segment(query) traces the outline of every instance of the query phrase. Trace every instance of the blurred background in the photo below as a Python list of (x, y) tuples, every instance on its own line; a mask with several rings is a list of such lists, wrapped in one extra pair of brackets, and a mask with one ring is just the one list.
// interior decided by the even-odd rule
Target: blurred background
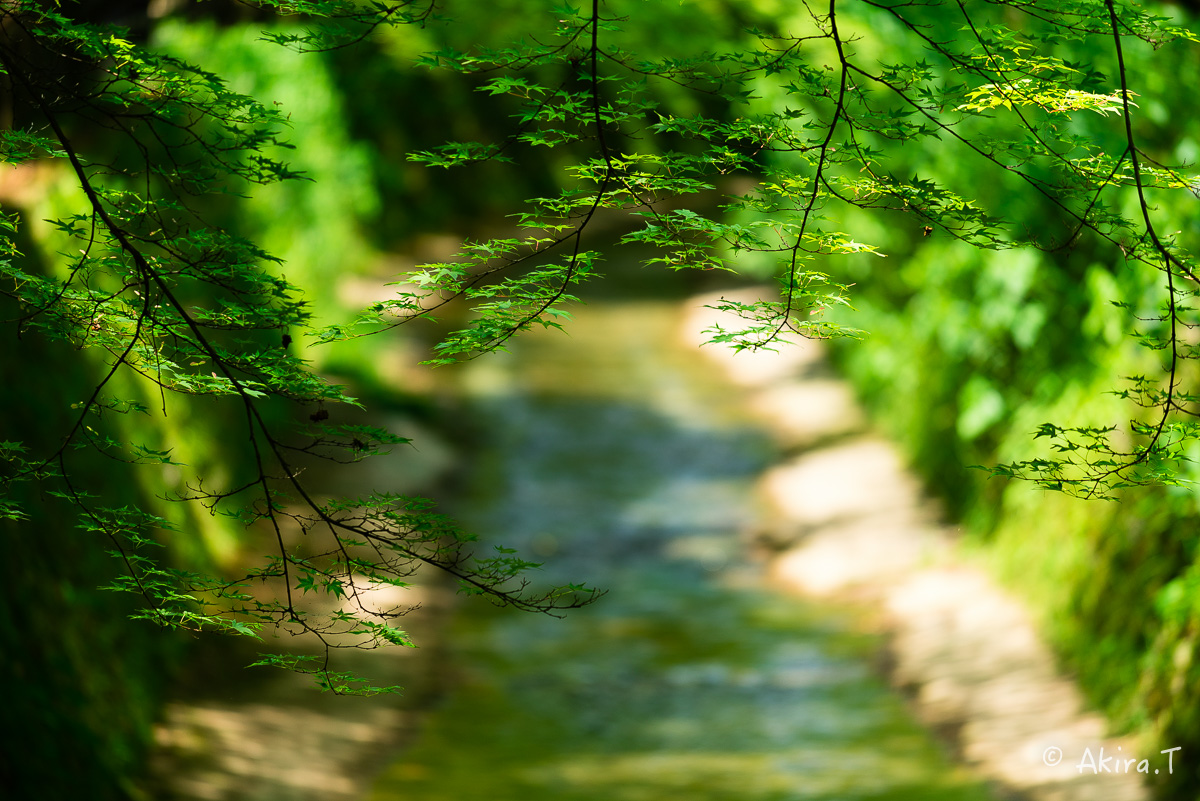
[[(854, 285), (844, 322), (871, 332), (866, 340), (736, 362), (701, 351), (697, 311), (723, 293), (757, 292), (774, 267), (746, 261), (741, 274), (660, 274), (614, 248), (564, 333), (542, 332), (516, 340), (508, 352), (439, 371), (416, 366), (455, 318), (330, 347), (295, 344), (324, 373), (365, 401), (369, 420), (414, 440), (412, 447), (320, 478), (329, 493), (361, 486), (431, 496), (487, 541), (517, 548), (539, 562), (547, 580), (586, 581), (610, 592), (565, 620), (497, 611), (425, 573), (403, 601), (417, 605), (404, 626), (420, 647), (358, 656), (363, 670), (407, 689), (399, 698), (341, 699), (320, 695), (300, 678), (242, 667), (255, 658), (249, 642), (171, 636), (128, 619), (125, 599), (97, 591), (117, 565), (47, 501), (35, 528), (7, 525), (0, 591), (0, 677), (12, 689), (5, 705), (2, 765), (19, 799), (980, 799), (1056, 788), (1062, 798), (1148, 797), (1118, 779), (1066, 791), (1065, 773), (1040, 774), (1041, 754), (967, 754), (970, 703), (939, 718), (898, 616), (927, 614), (933, 606), (907, 606), (883, 588), (902, 586), (909, 572), (947, 564), (978, 572), (1022, 602), (1025, 614), (961, 622), (964, 637), (1000, 619), (1043, 639), (1036, 685), (1057, 669), (1071, 677), (1085, 737), (1117, 736), (1140, 756), (1182, 747), (1172, 772), (1148, 783), (1155, 798), (1200, 798), (1200, 566), (1196, 554), (1200, 511), (1192, 489), (1128, 488), (1117, 503), (1087, 502), (988, 477), (968, 467), (1021, 459), (1044, 421), (1124, 422), (1129, 409), (1110, 393), (1115, 377), (1144, 370), (1147, 356), (1127, 335), (1130, 320), (1112, 301), (1155, 298), (1158, 277), (1085, 240), (1058, 251), (978, 251), (897, 215), (857, 213), (847, 224), (889, 258), (846, 258), (836, 277)], [(282, 272), (305, 288), (319, 321), (347, 321), (358, 308), (391, 295), (388, 281), (424, 262), (451, 259), (464, 240), (505, 234), (514, 202), (555, 192), (562, 181), (558, 156), (444, 172), (407, 162), (405, 155), (450, 139), (502, 139), (508, 108), (477, 89), (480, 79), (414, 67), (419, 53), (506, 41), (553, 17), (535, 0), (447, 3), (454, 24), (381, 31), (356, 47), (302, 56), (257, 41), (283, 23), (237, 3), (108, 3), (100, 14), (131, 27), (146, 42), (226, 77), (233, 88), (291, 114), (288, 160), (312, 179), (267, 186), (204, 211), (284, 260)], [(767, 18), (783, 28), (808, 13), (771, 0), (629, 3), (628, 49), (722, 49), (741, 29)], [(1195, 162), (1200, 122), (1188, 88), (1200, 81), (1200, 61), (1156, 58), (1150, 48), (1130, 50), (1130, 70), (1139, 80), (1140, 135), (1165, 163)], [(46, 164), (0, 172), (0, 203), (25, 221), (19, 243), (33, 269), (52, 271), (59, 259), (54, 232), (41, 223), (79, 200), (69, 175)], [(83, 351), (49, 369), (36, 343), (4, 349), (5, 375), (38, 374), (20, 393), (5, 392), (5, 416), (17, 429), (58, 432), (51, 399), (76, 394), (98, 367)], [(178, 564), (233, 571), (262, 553), (255, 534), (198, 511), (167, 505), (185, 534), (171, 539), (171, 558)], [(182, 411), (160, 424), (199, 469), (237, 474), (227, 462), (220, 419)], [(1042, 198), (999, 181), (977, 191), (1020, 228), (1066, 225)], [(895, 167), (971, 186), (977, 164), (935, 141), (907, 149)], [(919, 59), (868, 6), (845, 11), (859, 49)], [(1200, 234), (1194, 206), (1156, 208), (1162, 229)], [(116, 482), (130, 498), (155, 498), (163, 483), (131, 470)], [(1099, 114), (1078, 123), (1080, 137), (1118, 142), (1122, 133)], [(968, 582), (938, 584), (956, 606), (992, 591)], [(851, 459), (846, 473), (803, 460), (825, 448)], [(813, 545), (833, 530), (859, 571)], [(844, 476), (796, 510), (788, 504), (821, 477)], [(961, 763), (1031, 765), (1026, 780)], [(686, 115), (702, 109), (682, 90), (661, 100)], [(1107, 52), (1077, 54), (1101, 72), (1113, 69)], [(632, 224), (602, 220), (607, 237)]]

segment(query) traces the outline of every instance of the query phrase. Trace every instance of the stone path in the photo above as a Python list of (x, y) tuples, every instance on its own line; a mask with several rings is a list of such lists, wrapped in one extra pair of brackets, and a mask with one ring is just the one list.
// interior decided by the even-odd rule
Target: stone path
[[(1039, 639), (1027, 611), (980, 570), (956, 558), (955, 538), (889, 441), (870, 433), (847, 385), (831, 377), (818, 343), (806, 342), (776, 352), (736, 353), (722, 346), (705, 346), (703, 352), (737, 384), (787, 457), (764, 475), (759, 488), (772, 520), (755, 538), (770, 552), (770, 575), (780, 586), (806, 596), (864, 603), (878, 612), (890, 640), (890, 679), (911, 696), (917, 715), (946, 738), (962, 759), (995, 785), (1000, 797), (1050, 801), (1139, 801), (1150, 797), (1130, 759), (1147, 758), (1146, 770), (1168, 772), (1167, 755), (1139, 753), (1132, 741), (1106, 738), (1104, 718), (1088, 710), (1073, 682), (1057, 672), (1052, 654)], [(700, 332), (719, 320), (728, 329), (736, 323), (703, 306), (719, 297), (694, 298), (682, 335), (694, 345), (707, 339)], [(1119, 772), (1093, 772), (1087, 760)]]
[(422, 606), (404, 617), (404, 629), (426, 647), (415, 649), (394, 648), (344, 655), (343, 667), (369, 676), (379, 684), (399, 684), (405, 688), (404, 694), (359, 698), (322, 694), (308, 678), (267, 668), (243, 669), (253, 654), (239, 660), (226, 653), (207, 672), (210, 682), (193, 696), (170, 702), (156, 731), (157, 748), (150, 763), (151, 795), (157, 801), (358, 801), (366, 797), (376, 777), (403, 744), (414, 738), (422, 721), (424, 707), (441, 696), (447, 682), (438, 645), (451, 605), (448, 590), (413, 586), (404, 601)]
[[(454, 678), (446, 673), (442, 634), (454, 606), (454, 587), (432, 569), (421, 569), (407, 579), (411, 587), (376, 589), (367, 604), (378, 608), (411, 608), (397, 623), (419, 647), (338, 651), (334, 668), (366, 676), (379, 686), (400, 685), (404, 692), (365, 698), (336, 696), (319, 691), (310, 678), (272, 668), (245, 668), (259, 656), (246, 638), (214, 642), (214, 652), (188, 670), (192, 687), (167, 706), (155, 732), (156, 747), (149, 764), (150, 797), (158, 801), (358, 801), (366, 797), (376, 777), (398, 750), (417, 735), (427, 707), (438, 700)], [(418, 494), (442, 479), (454, 462), (449, 450), (430, 432), (413, 430), (411, 421), (385, 420), (393, 430), (420, 437), (420, 450), (395, 457), (381, 457), (363, 467), (385, 472), (392, 489)], [(388, 486), (383, 475), (359, 472), (354, 479), (366, 486)], [(268, 636), (263, 651), (285, 651), (296, 646), (285, 637), (276, 641)], [(363, 487), (337, 487), (334, 478), (326, 478), (327, 490), (349, 493)], [(285, 530), (293, 549), (301, 544), (298, 533)], [(353, 614), (357, 610), (347, 602), (341, 610)], [(335, 606), (310, 610), (330, 614)]]
[[(1049, 650), (1040, 642), (1026, 612), (979, 571), (956, 560), (954, 538), (888, 441), (870, 434), (846, 384), (832, 377), (817, 346), (807, 343), (774, 353), (738, 354), (713, 345), (702, 350), (730, 378), (788, 456), (762, 477), (759, 490), (773, 517), (767, 527), (755, 533), (756, 542), (771, 554), (769, 574), (782, 588), (809, 596), (868, 604), (885, 622), (891, 646), (890, 678), (911, 695), (917, 714), (952, 743), (963, 760), (996, 784), (999, 797), (1051, 801), (1141, 801), (1149, 797), (1134, 774), (1080, 773), (1076, 767), (1089, 748), (1094, 759), (1137, 754), (1133, 743), (1103, 738), (1104, 720), (1086, 710), (1075, 686), (1056, 672)], [(285, 680), (248, 704), (219, 690), (244, 683), (244, 678), (215, 676), (212, 694), (172, 704), (158, 732), (160, 748), (152, 771), (159, 779), (154, 798), (186, 801), (352, 801), (363, 797), (384, 761), (419, 728), (420, 712), (404, 705), (323, 697)], [(415, 696), (436, 695), (444, 676), (433, 648), (384, 656), (388, 671)], [(408, 625), (418, 642), (435, 643), (449, 606), (430, 597)], [(703, 309), (704, 299), (694, 299), (684, 330), (691, 344), (699, 344), (716, 313)], [(1061, 748), (1062, 764), (1047, 766), (1043, 759), (1049, 748)], [(1153, 753), (1150, 767), (1166, 770), (1166, 757)]]

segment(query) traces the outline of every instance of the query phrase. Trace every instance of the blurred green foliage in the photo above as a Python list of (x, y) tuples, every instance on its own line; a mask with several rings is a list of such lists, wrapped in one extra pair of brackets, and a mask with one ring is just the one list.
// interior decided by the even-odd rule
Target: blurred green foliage
[[(1142, 734), (1153, 748), (1182, 746), (1184, 753), (1200, 751), (1198, 636), (1200, 505), (1194, 486), (1125, 488), (1111, 503), (1080, 500), (965, 468), (1026, 459), (1039, 428), (1048, 421), (1120, 427), (1138, 410), (1113, 393), (1113, 377), (1152, 373), (1162, 368), (1161, 354), (1138, 346), (1130, 335), (1163, 304), (1162, 273), (1130, 261), (1116, 248), (1088, 236), (1051, 250), (979, 250), (928, 231), (898, 215), (876, 215), (850, 225), (878, 229), (888, 260), (860, 258), (838, 276), (853, 283), (854, 310), (837, 315), (870, 332), (866, 341), (838, 344), (834, 354), (881, 426), (902, 443), (913, 465), (968, 533), (968, 543), (1030, 601), (1067, 668), (1076, 674), (1093, 703), (1109, 715), (1116, 729)], [(1193, 58), (1141, 48), (1126, 57), (1145, 81), (1139, 86), (1137, 131), (1152, 157), (1166, 164), (1194, 161), (1200, 114), (1182, 87), (1200, 80), (1200, 64)], [(1001, 209), (1017, 229), (1064, 230), (1063, 219), (1035, 194), (998, 182), (978, 188), (990, 205)], [(954, 186), (979, 180), (972, 157), (935, 140), (905, 151), (911, 171), (928, 172)], [(1193, 243), (1200, 234), (1200, 218), (1193, 204), (1175, 202), (1153, 207), (1164, 228)], [(1162, 798), (1191, 799), (1200, 783), (1200, 767), (1177, 763), (1174, 775), (1157, 777), (1153, 786)], [(1115, 136), (1116, 127), (1100, 116), (1082, 116), (1073, 121), (1079, 135), (1100, 143)], [(1107, 52), (1077, 49), (1074, 58), (1094, 69), (1100, 82), (1115, 69)], [(1187, 483), (1200, 477), (1194, 462), (1184, 467)], [(1121, 202), (1130, 207), (1136, 202), (1128, 191)], [(1197, 374), (1189, 369), (1184, 380), (1194, 384)]]
[[(300, 55), (256, 41), (263, 36), (303, 48), (331, 43), (291, 23), (218, 24), (200, 12), (155, 23), (152, 45), (228, 78), (231, 93), (208, 89), (265, 126), (246, 134), (259, 156), (236, 183), (191, 202), (192, 211), (284, 262), (278, 273), (310, 293), (294, 302), (270, 269), (238, 272), (286, 298), (252, 308), (262, 318), (240, 331), (266, 386), (283, 386), (313, 364), (383, 385), (382, 354), (359, 330), (428, 315), (421, 304), (430, 297), (465, 296), (486, 312), (449, 337), (435, 361), (472, 357), (537, 321), (554, 326), (568, 287), (598, 271), (600, 255), (579, 246), (594, 212), (637, 211), (644, 225), (621, 238), (635, 248), (659, 246), (650, 263), (779, 277), (786, 301), (726, 305), (746, 317), (747, 329), (714, 332), (714, 341), (758, 348), (785, 331), (823, 336), (865, 328), (870, 339), (839, 348), (837, 358), (950, 511), (1042, 611), (1047, 629), (1096, 702), (1124, 727), (1148, 732), (1165, 746), (1200, 748), (1200, 714), (1194, 704), (1200, 576), (1195, 554), (1196, 498), (1186, 487), (1118, 487), (1119, 505), (1089, 504), (963, 469), (1029, 460), (1031, 438), (1048, 423), (1125, 428), (1131, 405), (1110, 393), (1116, 376), (1161, 373), (1160, 353), (1139, 346), (1134, 331), (1161, 338), (1162, 272), (1123, 255), (1145, 255), (1145, 241), (1121, 239), (1110, 212), (1137, 217), (1133, 190), (1113, 190), (1084, 214), (1104, 236), (1076, 235), (1070, 210), (1030, 186), (1056, 186), (1075, 201), (1083, 190), (1023, 137), (1033, 129), (1080, 152), (1120, 152), (1126, 135), (1114, 121), (1114, 55), (1102, 36), (1076, 39), (1024, 23), (1061, 62), (1045, 62), (1004, 25), (1013, 9), (980, 7), (964, 22), (950, 5), (924, 13), (925, 35), (939, 42), (969, 41), (972, 23), (983, 51), (994, 46), (1010, 69), (1048, 72), (1043, 91), (1017, 116), (1002, 81), (956, 85), (957, 69), (934, 57), (889, 8), (842, 7), (838, 41), (831, 41), (833, 17), (770, 1), (605, 4), (603, 20), (582, 8), (511, 0), (486, 4), (459, 1), (438, 8), (452, 23), (381, 28), (356, 46)], [(58, 539), (31, 540), (13, 519), (11, 602), (54, 588), (38, 612), (0, 628), (6, 655), (56, 625), (55, 648), (1, 663), (14, 681), (35, 681), (19, 716), (44, 709), (72, 744), (80, 778), (97, 798), (128, 793), (161, 684), (178, 643), (142, 641), (117, 655), (104, 642), (129, 626), (93, 588), (112, 571)], [(1199, 155), (1197, 112), (1180, 88), (1196, 84), (1200, 65), (1128, 37), (1127, 72), (1138, 76), (1136, 134), (1146, 154), (1163, 163), (1188, 162)], [(228, 487), (255, 473), (220, 437), (242, 410), (237, 404), (198, 414), (191, 400), (173, 401), (173, 416), (139, 427), (113, 422), (112, 435), (150, 432), (143, 453), (187, 452), (190, 466)], [(185, 568), (210, 568), (239, 553), (241, 530), (154, 500), (178, 482), (132, 465), (104, 477), (183, 531), (170, 558)], [(456, 256), (400, 277), (421, 289), (366, 308), (339, 294), (346, 276), (397, 272), (387, 259), (427, 231), (470, 232), (503, 212), (516, 221), (492, 240), (467, 243)], [(940, 130), (896, 101), (879, 80), (846, 91), (850, 44), (855, 58), (957, 117)], [(69, 219), (70, 192), (24, 211), (43, 258), (27, 275), (64, 277), (52, 254), (68, 247), (37, 219)], [(721, 217), (658, 204), (707, 196), (732, 173), (760, 181)], [(41, 385), (55, 396), (79, 396), (104, 363), (88, 353), (34, 353), (21, 359), (59, 360), (80, 386)], [(1200, 222), (1180, 203), (1153, 209), (1159, 227), (1194, 245)], [(140, 157), (118, 133), (87, 129), (77, 141), (120, 160)], [(66, 517), (29, 493), (14, 499), (53, 531), (67, 528)], [(174, 378), (217, 391), (229, 389), (200, 359)], [(989, 168), (987, 142), (1004, 146), (1028, 179)], [(128, 401), (154, 407), (157, 389), (131, 378), (119, 387)], [(1170, 779), (1166, 795), (1183, 799), (1200, 777), (1189, 767)], [(288, 421), (297, 412), (271, 400), (262, 406), (263, 426)], [(1095, 20), (1106, 4), (1081, 0), (1058, 10)], [(355, 15), (367, 7), (330, 0), (301, 5)], [(407, 519), (408, 501), (376, 495), (391, 517)], [(62, 428), (50, 417), (28, 427), (34, 441)], [(295, 396), (313, 408), (325, 397), (307, 383)], [(557, 265), (528, 256), (555, 247), (568, 251)], [(119, 78), (134, 86), (145, 78), (116, 58)], [(305, 564), (301, 579), (314, 585), (332, 577)], [(483, 564), (505, 580), (519, 560)], [(605, 56), (578, 44), (604, 31)], [(1144, 32), (1138, 11), (1122, 7), (1130, 32)], [(477, 277), (513, 267), (526, 271), (487, 283)], [(833, 135), (850, 122), (860, 126), (858, 140)], [(128, 710), (121, 724), (107, 726), (114, 705)], [(774, 33), (808, 38), (802, 52)], [(337, 351), (304, 339), (315, 328)], [(13, 152), (52, 144), (11, 140)], [(351, 509), (356, 500), (330, 503), (319, 511)], [(261, 107), (242, 106), (236, 92), (256, 98)], [(1150, 200), (1179, 196), (1150, 186)], [(1179, 378), (1194, 383), (1197, 369), (1183, 366)], [(855, 311), (841, 313), (849, 283)], [(1059, 117), (1051, 101), (1081, 112)], [(211, 176), (173, 176), (208, 186)], [(448, 175), (426, 165), (458, 165)], [(355, 435), (347, 450), (367, 450)]]

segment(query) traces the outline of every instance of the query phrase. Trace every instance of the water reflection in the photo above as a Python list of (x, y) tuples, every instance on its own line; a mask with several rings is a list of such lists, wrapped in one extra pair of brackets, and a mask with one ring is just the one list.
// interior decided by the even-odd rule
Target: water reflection
[(589, 306), (564, 335), (531, 336), (514, 345), (514, 355), (478, 362), (463, 377), (474, 422), (490, 442), (475, 462), (470, 500), (458, 513), (478, 530), (494, 532), (497, 540), (548, 557), (547, 580), (585, 580), (611, 589), (602, 602), (560, 620), (465, 605), (452, 639), (458, 689), (427, 718), (417, 743), (383, 774), (372, 797), (375, 801), (451, 799), (605, 801), (820, 799), (984, 799), (986, 794), (950, 764), (866, 664), (876, 645), (848, 617), (763, 591), (740, 534), (756, 524), (752, 484), (773, 457), (766, 437), (743, 417), (735, 390), (716, 379), (696, 354), (675, 346), (676, 306), (665, 304), (625, 304)]

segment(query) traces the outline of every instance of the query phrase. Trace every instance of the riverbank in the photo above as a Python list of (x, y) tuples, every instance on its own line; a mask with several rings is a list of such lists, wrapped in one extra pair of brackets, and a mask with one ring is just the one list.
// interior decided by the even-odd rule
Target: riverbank
[[(407, 578), (408, 587), (375, 590), (369, 603), (379, 608), (408, 608), (397, 623), (416, 646), (336, 651), (336, 668), (367, 677), (377, 686), (400, 686), (402, 692), (364, 697), (340, 696), (321, 691), (310, 676), (264, 667), (246, 668), (264, 653), (320, 653), (285, 635), (267, 635), (265, 641), (209, 637), (194, 648), (183, 681), (176, 687), (155, 728), (146, 797), (161, 801), (361, 801), (395, 753), (416, 739), (424, 716), (455, 682), (446, 669), (445, 631), (457, 605), (453, 584), (437, 571), (423, 566)], [(337, 488), (335, 481), (354, 481), (416, 495), (439, 493), (461, 458), (452, 444), (426, 426), (398, 415), (380, 422), (420, 443), (414, 448), (375, 458), (349, 479), (334, 473), (321, 478), (323, 488), (351, 492), (353, 487)], [(353, 603), (346, 602), (342, 611), (355, 614)]]
[[(832, 376), (819, 349), (809, 344), (758, 356), (705, 348), (695, 355), (703, 301), (691, 300), (689, 346), (657, 355), (646, 345), (674, 338), (682, 312), (678, 303), (586, 308), (566, 341), (556, 332), (520, 340), (523, 362), (500, 356), (473, 364), (462, 389), (474, 398), (470, 419), (496, 438), (501, 450), (472, 456), (480, 494), (472, 503), (478, 526), (548, 561), (547, 569), (582, 575), (603, 562), (622, 572), (601, 579), (613, 591), (605, 603), (561, 621), (532, 617), (478, 622), (456, 667), (440, 657), (450, 608), (432, 595), (406, 626), (424, 648), (378, 655), (409, 692), (405, 703), (321, 697), (283, 681), (271, 692), (215, 676), (209, 697), (178, 700), (160, 732), (161, 769), (173, 789), (161, 798), (358, 801), (375, 785), (376, 799), (454, 796), (446, 782), (463, 782), (457, 797), (497, 797), (484, 780), (559, 799), (565, 787), (660, 798), (687, 786), (691, 798), (724, 791), (744, 801), (751, 777), (767, 791), (824, 776), (839, 799), (925, 770), (906, 797), (921, 797), (951, 767), (932, 744), (913, 748), (919, 728), (866, 667), (856, 645), (842, 654), (825, 628), (853, 602), (888, 636), (887, 675), (910, 697), (915, 713), (1003, 796), (1052, 801), (1142, 801), (1136, 775), (1081, 775), (1075, 768), (1089, 748), (1095, 759), (1134, 752), (1131, 744), (1103, 739), (1103, 720), (1087, 713), (1070, 683), (1060, 678), (1027, 617), (966, 560), (892, 447), (870, 434), (847, 386)], [(821, 623), (797, 621), (794, 605), (768, 600), (757, 569), (740, 570), (739, 527), (769, 566), (766, 575), (779, 589), (825, 600), (808, 606)], [(745, 577), (753, 603), (723, 586), (732, 572)], [(863, 731), (880, 710), (903, 721)], [(435, 711), (421, 702), (457, 687)], [(1051, 746), (1063, 751), (1058, 767), (1041, 761)], [(501, 665), (496, 679), (476, 675), (491, 660)], [(760, 424), (743, 419), (743, 408), (755, 410)], [(847, 753), (830, 731), (854, 743)], [(765, 430), (776, 442), (754, 444)]]
[[(848, 385), (832, 376), (819, 343), (805, 342), (778, 352), (737, 353), (719, 346), (704, 346), (703, 353), (735, 383), (772, 433), (786, 458), (763, 475), (758, 490), (771, 515), (768, 524), (749, 535), (769, 564), (769, 575), (779, 587), (805, 596), (855, 604), (867, 609), (889, 640), (885, 669), (891, 681), (908, 695), (919, 718), (940, 734), (959, 758), (996, 786), (999, 795), (1040, 801), (1143, 801), (1151, 796), (1136, 770), (1167, 772), (1174, 767), (1165, 753), (1142, 754), (1132, 740), (1107, 737), (1104, 717), (1087, 709), (1075, 682), (1058, 671), (1051, 650), (1040, 640), (1030, 614), (959, 548), (957, 532), (944, 524), (893, 446), (870, 431)], [(708, 338), (700, 333), (720, 318), (704, 306), (717, 296), (693, 299), (682, 336), (696, 346)]]

